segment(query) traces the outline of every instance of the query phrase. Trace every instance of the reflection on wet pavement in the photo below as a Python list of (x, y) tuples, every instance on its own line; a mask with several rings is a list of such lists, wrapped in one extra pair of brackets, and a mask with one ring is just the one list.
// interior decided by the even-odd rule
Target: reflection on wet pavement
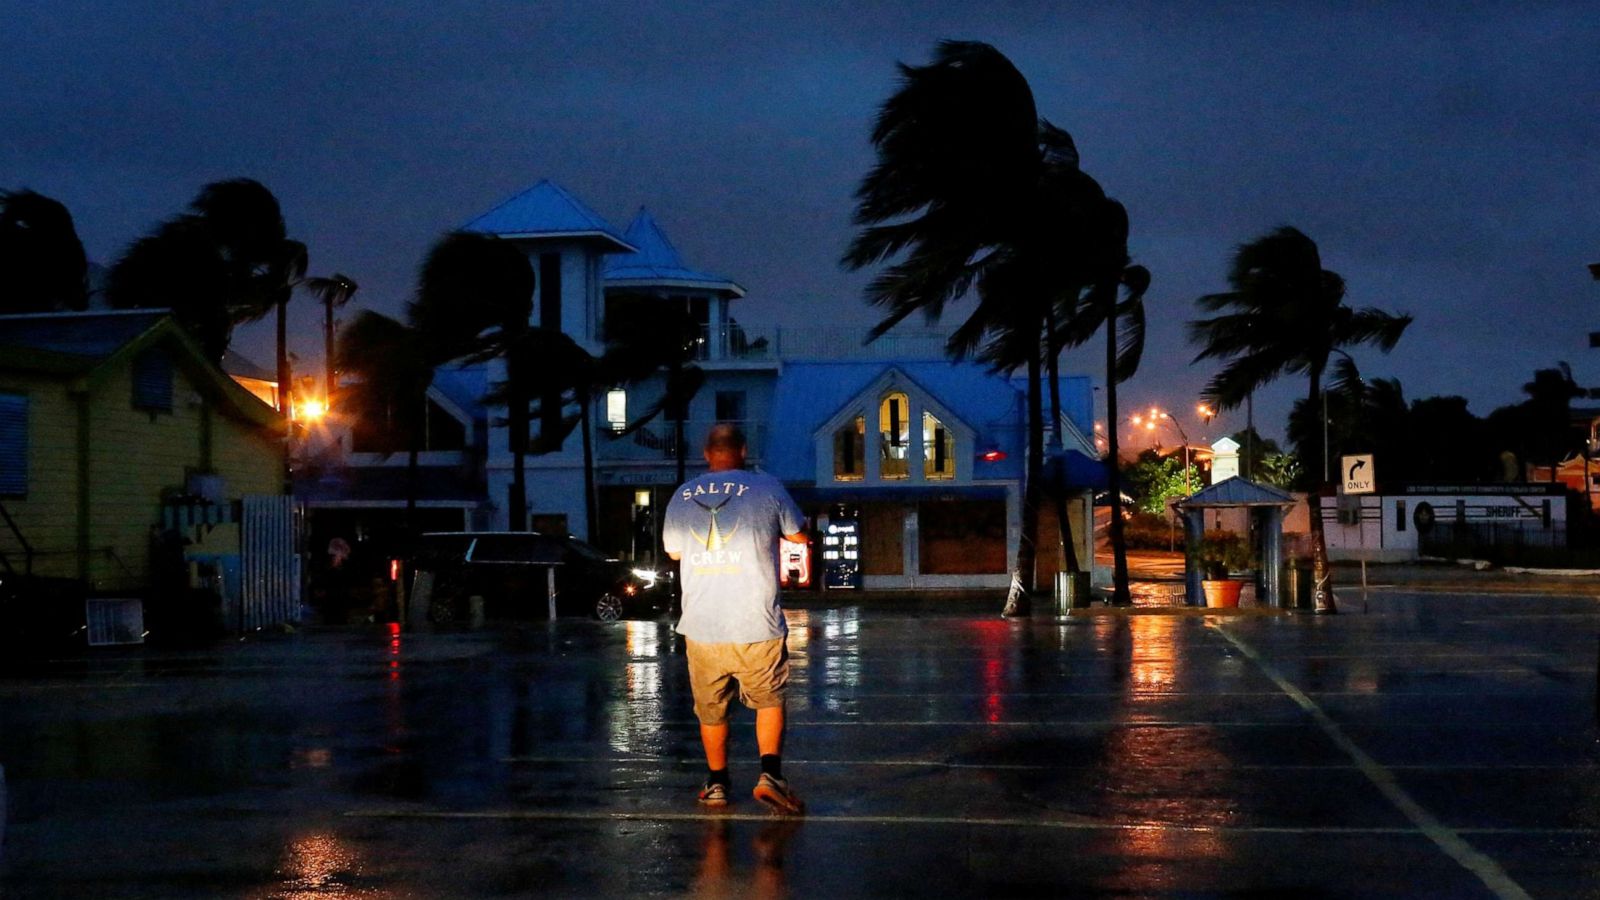
[[(1441, 850), (1441, 834), (1490, 855), (1506, 880), (1533, 894), (1577, 894), (1600, 881), (1600, 835), (1600, 750), (1594, 730), (1595, 644), (1600, 615), (1591, 599), (1375, 594), (1366, 615), (1211, 619), (1156, 615), (1002, 620), (985, 607), (906, 611), (890, 603), (790, 609), (791, 727), (784, 766), (811, 807), (804, 821), (771, 819), (748, 795), (758, 770), (748, 711), (736, 720), (732, 744), (734, 803), (721, 815), (693, 803), (704, 773), (680, 643), (669, 622), (566, 622), (515, 630), (414, 635), (375, 630), (324, 631), (232, 642), (204, 651), (118, 650), (53, 661), (0, 660), (0, 763), (6, 767), (11, 807), (0, 869), (3, 896), (326, 897), (541, 895), (847, 896), (885, 894), (1383, 894), (1488, 895), (1490, 883)], [(1430, 832), (1374, 782), (1374, 766), (1438, 823)], [(1267, 664), (1314, 705), (1320, 721), (1264, 672)], [(1331, 737), (1330, 727), (1359, 749), (1364, 761)]]

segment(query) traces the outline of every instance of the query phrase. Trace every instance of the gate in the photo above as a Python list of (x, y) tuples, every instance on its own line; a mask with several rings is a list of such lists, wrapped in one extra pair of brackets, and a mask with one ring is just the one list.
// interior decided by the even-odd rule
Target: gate
[(241, 597), (238, 623), (241, 630), (249, 630), (298, 620), (301, 598), (297, 548), (301, 521), (300, 511), (292, 496), (260, 495), (243, 497), (240, 536)]

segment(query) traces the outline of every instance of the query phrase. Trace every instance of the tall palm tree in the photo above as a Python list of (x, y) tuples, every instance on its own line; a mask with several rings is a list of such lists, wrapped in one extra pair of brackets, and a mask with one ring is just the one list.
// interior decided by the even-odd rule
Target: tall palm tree
[(490, 404), (507, 406), (509, 412), (513, 404), (523, 403), (523, 422), (538, 421), (537, 435), (531, 435), (527, 451), (536, 455), (558, 451), (574, 430), (579, 430), (583, 454), (586, 521), (585, 540), (594, 541), (598, 509), (594, 472), (592, 408), (599, 393), (612, 382), (606, 359), (596, 358), (565, 333), (540, 327), (531, 327), (524, 330), (505, 349), (508, 377), (484, 399)]
[[(526, 365), (525, 356), (509, 354), (508, 349), (524, 339), (532, 309), (535, 276), (526, 254), (512, 243), (492, 235), (460, 231), (447, 233), (431, 248), (420, 270), (415, 297), (408, 309), (409, 322), (432, 340), (431, 352), (437, 363), (464, 357), (479, 360), (502, 358), (506, 364), (508, 447), (513, 463), (508, 513), (511, 531), (526, 530), (528, 522), (525, 466), (530, 426), (528, 419), (529, 398), (518, 393), (530, 380), (512, 369)], [(559, 418), (559, 402), (549, 402), (550, 414)]]
[[(1068, 334), (1081, 335), (1099, 325), (1104, 327), (1106, 343), (1107, 474), (1110, 509), (1108, 536), (1113, 552), (1113, 605), (1126, 606), (1132, 603), (1124, 531), (1118, 433), (1119, 409), (1117, 386), (1134, 376), (1142, 359), (1145, 331), (1144, 296), (1150, 284), (1150, 273), (1142, 266), (1128, 265), (1125, 248), (1121, 255), (1122, 269), (1113, 275), (1108, 275), (1091, 289), (1075, 326), (1068, 329)], [(1127, 329), (1119, 331), (1119, 323), (1125, 323)]]
[(340, 333), (336, 350), (338, 368), (354, 376), (340, 396), (340, 413), (359, 427), (371, 429), (386, 453), (407, 452), (407, 491), (404, 527), (409, 534), (416, 520), (418, 457), (425, 435), (426, 395), (436, 368), (430, 352), (431, 338), (421, 330), (368, 309), (362, 312)]
[(656, 313), (613, 324), (607, 334), (608, 343), (601, 369), (614, 384), (632, 384), (641, 382), (665, 372), (661, 396), (621, 429), (607, 434), (612, 440), (630, 436), (658, 417), (672, 423), (674, 433), (673, 444), (678, 484), (686, 481), (688, 452), (686, 428), (691, 403), (705, 384), (705, 372), (695, 363), (700, 327), (682, 308), (658, 303)]
[[(1227, 276), (1231, 290), (1203, 296), (1197, 301), (1202, 310), (1216, 315), (1190, 322), (1190, 340), (1202, 347), (1194, 361), (1215, 358), (1224, 366), (1209, 382), (1203, 394), (1221, 409), (1237, 408), (1250, 393), (1287, 373), (1304, 373), (1308, 379), (1307, 408), (1320, 409), (1323, 377), (1330, 356), (1340, 348), (1371, 344), (1386, 353), (1394, 347), (1413, 318), (1408, 315), (1395, 315), (1373, 308), (1353, 309), (1345, 304), (1345, 279), (1323, 267), (1316, 243), (1295, 228), (1284, 226), (1237, 248)], [(1312, 509), (1314, 605), (1317, 612), (1337, 611), (1327, 584), (1327, 551), (1320, 510)], [(1320, 446), (1315, 445), (1306, 467), (1319, 484), (1324, 483), (1326, 464)]]
[(842, 262), (855, 270), (896, 259), (867, 286), (866, 299), (886, 311), (868, 337), (874, 340), (915, 312), (937, 320), (948, 304), (976, 289), (977, 305), (964, 323), (953, 332), (946, 350), (959, 359), (983, 345), (986, 335), (1008, 334), (991, 357), (991, 365), (1027, 367), (1030, 462), (1025, 476), (1022, 538), (1004, 611), (1008, 616), (1027, 612), (1033, 586), (1043, 426), (1039, 382), (1047, 311), (1060, 295), (1076, 299), (1087, 283), (1078, 277), (1088, 268), (1064, 257), (1080, 256), (1092, 220), (1079, 215), (1101, 191), (1078, 167), (1078, 152), (1066, 132), (1039, 118), (1029, 84), (1006, 57), (985, 43), (946, 41), (937, 46), (933, 63), (923, 66), (901, 65), (902, 85), (882, 106), (871, 137), (879, 159), (858, 187), (855, 223), (860, 227)]
[(0, 299), (0, 313), (19, 313), (85, 309), (87, 304), (87, 259), (70, 213), (59, 201), (29, 190), (0, 191)]
[(200, 342), (210, 358), (219, 362), (229, 343), (234, 325), (257, 320), (274, 311), (304, 273), (305, 245), (289, 239), (279, 203), (268, 189), (251, 179), (234, 179), (207, 184), (185, 212), (164, 222), (133, 244), (109, 270), (106, 291), (108, 301), (116, 308), (169, 308), (177, 321)]
[(356, 282), (347, 276), (337, 272), (330, 276), (320, 276), (307, 279), (305, 285), (324, 307), (324, 360), (325, 364), (324, 383), (324, 400), (328, 407), (332, 405), (337, 388), (337, 369), (335, 361), (335, 310), (349, 302), (359, 288)]

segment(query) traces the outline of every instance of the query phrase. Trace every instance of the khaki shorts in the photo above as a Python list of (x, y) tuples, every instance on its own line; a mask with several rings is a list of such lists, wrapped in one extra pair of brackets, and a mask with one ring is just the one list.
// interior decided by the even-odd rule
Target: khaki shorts
[(703, 725), (718, 725), (726, 723), (736, 690), (741, 703), (752, 709), (783, 707), (789, 667), (786, 642), (783, 637), (752, 643), (702, 643), (686, 639), (686, 653), (696, 715)]

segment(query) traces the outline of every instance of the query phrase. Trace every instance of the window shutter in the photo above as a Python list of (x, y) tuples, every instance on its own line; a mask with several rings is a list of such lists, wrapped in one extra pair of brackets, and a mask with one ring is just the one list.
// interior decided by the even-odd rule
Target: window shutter
[(28, 419), (29, 405), (28, 396), (0, 394), (0, 496), (18, 497), (26, 495), (28, 480)]
[(173, 407), (173, 373), (170, 359), (165, 353), (153, 350), (140, 355), (134, 360), (132, 368), (133, 392), (133, 404), (136, 408), (170, 412)]

